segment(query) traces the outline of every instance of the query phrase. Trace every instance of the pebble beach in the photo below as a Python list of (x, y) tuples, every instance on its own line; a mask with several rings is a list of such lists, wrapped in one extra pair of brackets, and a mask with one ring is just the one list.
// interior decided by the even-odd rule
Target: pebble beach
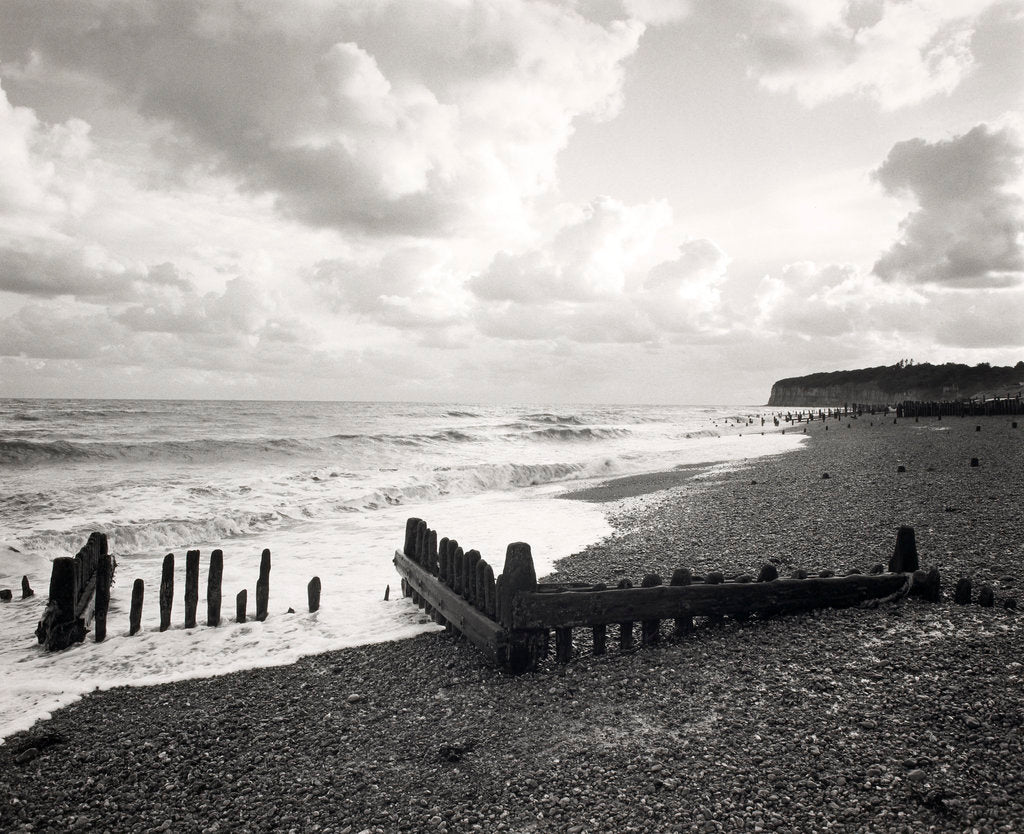
[[(444, 632), (310, 656), (290, 665), (148, 687), (123, 687), (87, 696), (0, 746), (0, 831), (435, 832), (1016, 832), (1024, 826), (1024, 431), (1003, 417), (911, 421), (865, 415), (810, 425), (801, 450), (740, 464), (619, 479), (570, 499), (604, 502), (615, 530), (610, 537), (558, 563), (551, 580), (608, 582), (686, 566), (696, 571), (752, 572), (771, 561), (784, 576), (796, 569), (843, 571), (888, 562), (899, 525), (914, 526), (921, 563), (941, 569), (944, 599), (938, 604), (903, 599), (860, 608), (701, 626), (677, 642), (665, 622), (661, 645), (619, 654), (612, 629), (609, 654), (595, 658), (581, 629), (577, 631), (577, 656), (565, 667), (549, 659), (538, 672), (512, 678), (487, 665), (472, 646)], [(951, 588), (963, 575), (993, 588), (995, 606), (953, 605)]]

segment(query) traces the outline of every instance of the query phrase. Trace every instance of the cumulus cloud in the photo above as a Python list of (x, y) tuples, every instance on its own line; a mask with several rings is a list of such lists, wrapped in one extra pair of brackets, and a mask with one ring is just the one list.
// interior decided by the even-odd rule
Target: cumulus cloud
[(308, 281), (334, 312), (352, 311), (364, 319), (388, 326), (410, 330), (439, 333), (443, 329), (464, 320), (464, 306), (459, 278), (448, 264), (448, 254), (444, 246), (422, 243), (391, 247), (380, 257), (367, 261), (344, 258), (325, 259), (315, 264)]
[(654, 263), (656, 239), (671, 225), (671, 209), (662, 200), (631, 206), (609, 198), (600, 198), (569, 213), (555, 233), (538, 245), (516, 253), (500, 252), (485, 269), (466, 283), (477, 301), (473, 316), (480, 331), (495, 338), (518, 340), (564, 339), (579, 343), (656, 343), (670, 335), (704, 333), (714, 330), (719, 322), (720, 286), (724, 280), (729, 258), (711, 241), (698, 239), (680, 245), (676, 259)]
[(166, 291), (143, 302), (103, 306), (82, 303), (66, 297), (30, 303), (0, 321), (0, 356), (100, 362), (118, 366), (135, 365), (158, 369), (181, 367), (227, 370), (242, 367), (300, 362), (310, 351), (311, 343), (300, 323), (282, 314), (274, 298), (245, 278), (230, 279), (222, 291), (198, 295), (192, 288), (182, 289), (171, 265), (162, 265), (151, 270), (158, 281), (161, 273), (171, 281)]
[(1019, 135), (1009, 127), (993, 129), (981, 124), (965, 134), (933, 143), (917, 138), (896, 144), (874, 176), (890, 196), (911, 196), (920, 207), (902, 221), (899, 238), (874, 266), (874, 272), (885, 279), (959, 287), (1007, 287), (1024, 280), (1024, 183), (1022, 177), (1024, 146)]
[(630, 17), (651, 25), (662, 25), (678, 21), (686, 17), (691, 11), (689, 0), (623, 0), (623, 6)]
[(620, 295), (626, 288), (629, 273), (649, 251), (655, 238), (671, 221), (671, 209), (665, 201), (655, 201), (635, 206), (628, 206), (612, 198), (602, 197), (580, 208), (574, 217), (565, 222), (546, 245), (518, 254), (499, 253), (486, 270), (470, 280), (469, 287), (479, 298), (537, 304), (552, 301), (588, 301)]
[(953, 91), (976, 65), (971, 40), (982, 16), (997, 5), (999, 0), (766, 0), (755, 18), (754, 31), (749, 40), (753, 56), (750, 72), (764, 88), (776, 92), (791, 92), (808, 107), (842, 96), (853, 95), (871, 98), (889, 111)]
[(606, 118), (619, 109), (624, 60), (635, 51), (644, 26), (639, 20), (612, 21), (605, 26), (589, 21), (568, 4), (427, 1), (411, 4), (369, 2), (326, 4), (311, 0), (271, 0), (246, 6), (197, 0), (165, 3), (154, 0), (58, 0), (48, 3), (11, 0), (0, 39), (5, 60), (33, 64), (37, 74), (65, 70), (95, 78), (145, 118), (171, 126), (177, 152), (205, 164), (210, 159), (250, 189), (277, 195), (282, 209), (310, 224), (381, 233), (429, 234), (444, 231), (466, 216), (512, 219), (524, 200), (546, 191), (554, 182), (556, 154), (566, 145), (578, 117)]
[(714, 242), (704, 239), (690, 240), (680, 247), (677, 259), (659, 264), (650, 270), (637, 297), (637, 303), (660, 329), (676, 333), (693, 333), (717, 328), (720, 323), (716, 321), (721, 301), (721, 286), (725, 280), (729, 258)]
[(777, 275), (766, 275), (757, 287), (754, 304), (755, 314), (754, 325), (759, 330), (807, 339), (848, 336), (855, 333), (880, 332), (911, 329), (921, 324), (921, 314), (927, 303), (926, 295), (911, 288), (886, 284), (873, 275), (865, 275), (852, 264), (819, 264), (803, 261), (785, 265)]
[(89, 124), (76, 117), (52, 126), (42, 123), (33, 109), (11, 104), (4, 89), (0, 85), (0, 220), (4, 225), (20, 230), (37, 232), (54, 218), (81, 214), (93, 201), (87, 166), (92, 147)]
[(79, 245), (71, 240), (22, 240), (18, 244), (0, 245), (0, 291), (40, 297), (72, 296), (81, 299), (116, 301), (128, 301), (162, 288), (191, 289), (190, 281), (180, 276), (174, 264), (164, 263), (145, 268), (120, 262), (98, 245)]

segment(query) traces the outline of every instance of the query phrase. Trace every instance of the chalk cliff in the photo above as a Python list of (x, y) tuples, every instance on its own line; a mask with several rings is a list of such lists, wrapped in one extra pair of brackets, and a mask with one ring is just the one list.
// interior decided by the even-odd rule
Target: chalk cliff
[(1024, 360), (1013, 366), (994, 367), (984, 363), (974, 366), (952, 363), (933, 365), (926, 363), (915, 365), (903, 363), (864, 369), (818, 373), (779, 380), (772, 387), (768, 406), (841, 406), (845, 404), (887, 405), (909, 400), (936, 401), (1018, 395), (1024, 385)]

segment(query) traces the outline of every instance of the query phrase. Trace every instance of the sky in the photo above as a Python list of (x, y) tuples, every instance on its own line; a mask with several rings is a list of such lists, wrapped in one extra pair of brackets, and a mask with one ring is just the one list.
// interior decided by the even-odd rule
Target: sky
[(0, 396), (371, 400), (473, 402), (753, 404), (766, 402), (773, 380), (805, 373), (915, 361), (1013, 364), (1024, 358), (1024, 0), (401, 0), (0, 0)]

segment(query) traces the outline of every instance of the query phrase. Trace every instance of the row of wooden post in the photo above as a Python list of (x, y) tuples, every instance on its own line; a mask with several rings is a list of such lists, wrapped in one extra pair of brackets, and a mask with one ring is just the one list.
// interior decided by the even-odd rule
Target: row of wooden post
[[(223, 560), (222, 549), (216, 549), (211, 552), (207, 584), (207, 625), (214, 628), (221, 623)], [(197, 626), (196, 614), (199, 592), (199, 550), (188, 550), (186, 556), (184, 628), (193, 628)], [(160, 622), (159, 630), (163, 632), (170, 628), (174, 591), (174, 553), (168, 553), (164, 558), (159, 592)], [(268, 615), (271, 554), (270, 549), (263, 549), (261, 556), (260, 570), (256, 585), (256, 621), (264, 621)], [(143, 580), (136, 578), (133, 584), (129, 622), (129, 634), (134, 635), (140, 630), (145, 588)], [(315, 613), (320, 607), (321, 579), (314, 576), (307, 585), (308, 610)], [(243, 588), (236, 596), (236, 622), (246, 623), (248, 597), (247, 590)], [(95, 641), (100, 642), (102, 638), (98, 627)]]
[[(27, 574), (21, 579), (21, 599), (26, 599), (34, 595), (34, 591), (31, 587)], [(13, 591), (5, 588), (0, 590), (0, 602), (9, 602), (13, 600)]]
[[(407, 521), (403, 552), (410, 558), (465, 600), (478, 611), (492, 619), (496, 619), (497, 599), (497, 590), (494, 570), (476, 549), (465, 551), (456, 540), (445, 537), (438, 540), (436, 531), (429, 528), (424, 520), (410, 517)], [(403, 595), (412, 597), (415, 603), (423, 606), (425, 611), (438, 623), (444, 619), (410, 587), (403, 578), (402, 583)]]
[[(993, 607), (996, 601), (995, 592), (991, 585), (983, 584), (979, 587), (977, 597), (973, 597), (973, 584), (971, 579), (967, 577), (961, 577), (956, 584), (954, 591), (954, 602), (959, 605), (969, 605), (974, 600), (980, 607)], [(1017, 600), (1015, 596), (1007, 596), (1002, 598), (1002, 604), (1006, 609), (1013, 610), (1017, 609)]]
[(1024, 414), (1024, 402), (1018, 393), (1016, 397), (946, 401), (905, 401), (896, 405), (896, 413), (897, 417), (944, 416), (1003, 416)]
[[(593, 654), (600, 655), (607, 651), (607, 625), (617, 623), (621, 651), (634, 648), (634, 626), (640, 621), (640, 640), (644, 645), (659, 642), (663, 617), (674, 616), (674, 634), (680, 637), (694, 628), (691, 614), (667, 614), (680, 609), (678, 602), (660, 602), (656, 590), (664, 585), (662, 577), (651, 572), (642, 578), (641, 589), (651, 589), (655, 596), (634, 592), (628, 597), (606, 594), (606, 585), (538, 585), (529, 545), (519, 542), (508, 545), (503, 573), (494, 581), (492, 568), (474, 551), (465, 554), (456, 541), (445, 538), (437, 543), (436, 533), (418, 518), (408, 519), (403, 555), (420, 567), (413, 568), (396, 555), (396, 562), (403, 576), (403, 591), (437, 620), (458, 629), (461, 618), (469, 628), (466, 635), (488, 650), (496, 650), (499, 661), (516, 671), (532, 668), (548, 654), (550, 632), (554, 630), (556, 660), (568, 663), (573, 653), (573, 627), (586, 625), (593, 629)], [(670, 586), (722, 585), (729, 581), (731, 604), (718, 594), (697, 593), (685, 607), (717, 621), (727, 615), (741, 621), (748, 619), (752, 610), (801, 610), (814, 607), (851, 605), (867, 599), (902, 593), (937, 602), (941, 595), (938, 569), (920, 570), (913, 527), (900, 527), (887, 573), (882, 563), (870, 568), (879, 581), (858, 581), (861, 571), (849, 571), (849, 581), (838, 579), (833, 587), (834, 570), (822, 570), (816, 578), (829, 584), (816, 585), (807, 598), (787, 581), (770, 594), (739, 592), (740, 587), (760, 583), (774, 583), (779, 577), (777, 567), (765, 563), (756, 578), (748, 573), (727, 580), (723, 573), (715, 570), (702, 577), (683, 567), (672, 572)], [(493, 622), (489, 630), (474, 623), (466, 610), (465, 601)], [(421, 593), (445, 607), (443, 618)], [(809, 572), (797, 569), (790, 580), (807, 580)], [(457, 598), (436, 590), (435, 582), (457, 593)], [(621, 579), (616, 589), (633, 589), (630, 579)], [(657, 612), (658, 619), (643, 618)], [(416, 577), (416, 585), (405, 577)], [(617, 621), (613, 611), (624, 617)]]

